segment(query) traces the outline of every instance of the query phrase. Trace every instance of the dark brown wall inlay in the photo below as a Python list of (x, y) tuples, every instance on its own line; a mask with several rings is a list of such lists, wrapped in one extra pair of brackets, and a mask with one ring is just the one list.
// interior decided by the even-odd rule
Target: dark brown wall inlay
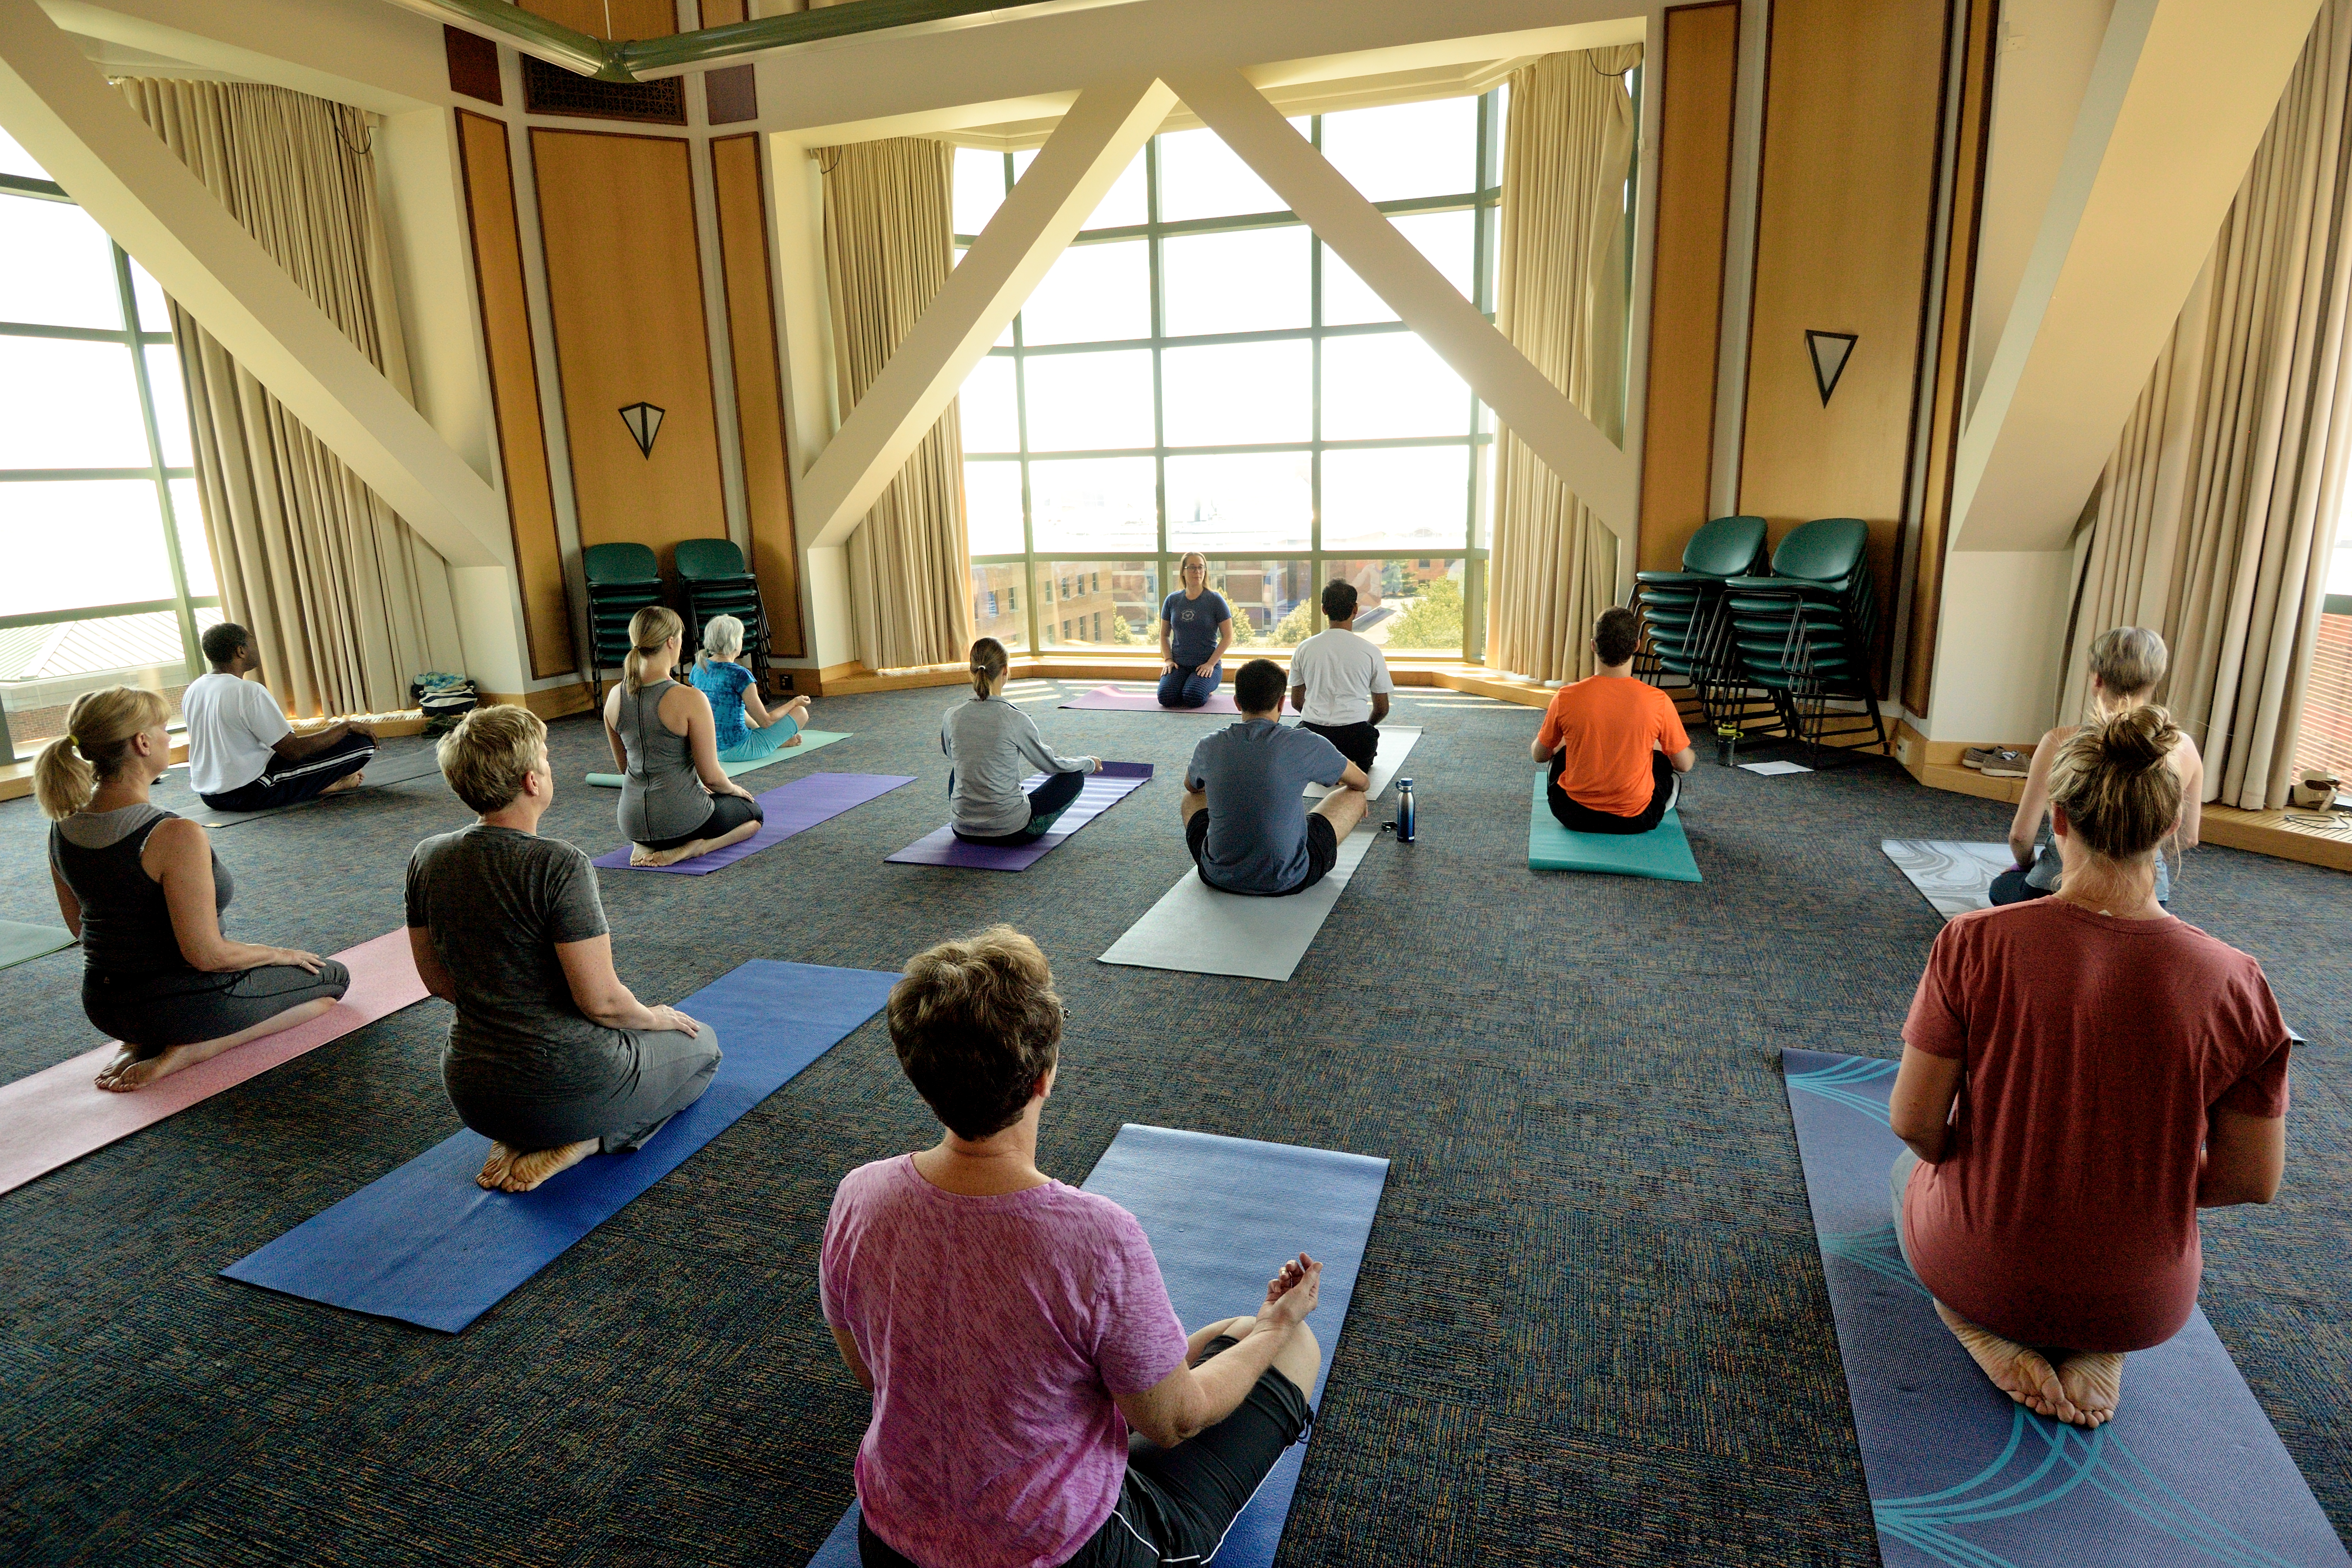
[(502, 88), (497, 47), (490, 40), (455, 26), (444, 25), (446, 53), (450, 90), (495, 105), (502, 104)]

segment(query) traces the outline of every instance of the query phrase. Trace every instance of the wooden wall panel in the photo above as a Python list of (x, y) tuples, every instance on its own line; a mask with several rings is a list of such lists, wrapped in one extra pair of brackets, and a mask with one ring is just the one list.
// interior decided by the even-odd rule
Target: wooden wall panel
[(747, 19), (748, 11), (745, 0), (703, 0), (698, 9), (701, 27), (708, 28), (739, 23)]
[(493, 405), (531, 673), (534, 679), (562, 674), (576, 668), (541, 409), (540, 384), (527, 298), (507, 127), (501, 121), (458, 109), (456, 115)]
[(1640, 570), (1675, 570), (1684, 546), (1708, 517), (1730, 179), (1739, 18), (1739, 0), (1714, 0), (1667, 9), (1664, 24), (1664, 67), (1653, 89), (1661, 97), (1655, 231), (1638, 563)]
[(1993, 34), (1998, 19), (1997, 0), (1967, 0), (1966, 41), (1941, 313), (1930, 372), (1935, 376), (1923, 514), (1913, 573), (1914, 584), (1902, 691), (1902, 703), (1914, 715), (1926, 715), (1930, 701), (1957, 450), (1965, 402), (1994, 76)]
[[(630, 541), (653, 547), (667, 571), (677, 540), (728, 534), (688, 141), (672, 137), (534, 129), (530, 136), (576, 510), (582, 545)], [(643, 400), (667, 411), (649, 457), (641, 453), (618, 411)]]
[[(1883, 604), (1878, 684), (1885, 689), (1918, 382), (1944, 86), (1947, 0), (1777, 0), (1770, 16), (1763, 149), (1738, 510), (1769, 518), (1775, 542), (1799, 522), (1827, 516), (1861, 517), (1870, 525), (1871, 562)], [(1832, 399), (1822, 404), (1804, 335), (1808, 329), (1859, 334)]]
[(743, 471), (751, 541), (751, 563), (760, 581), (763, 606), (771, 623), (771, 648), (779, 657), (803, 658), (805, 647), (800, 608), (799, 565), (785, 440), (784, 415), (759, 134), (714, 139), (710, 148)]
[(517, 0), (523, 10), (599, 38), (623, 40), (671, 36), (677, 32), (675, 0)]

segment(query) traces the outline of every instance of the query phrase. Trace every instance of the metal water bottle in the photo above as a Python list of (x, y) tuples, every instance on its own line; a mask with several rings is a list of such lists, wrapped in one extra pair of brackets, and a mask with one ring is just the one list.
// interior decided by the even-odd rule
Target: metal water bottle
[(1412, 779), (1400, 779), (1398, 783), (1399, 797), (1394, 826), (1399, 842), (1410, 844), (1415, 841), (1415, 802)]

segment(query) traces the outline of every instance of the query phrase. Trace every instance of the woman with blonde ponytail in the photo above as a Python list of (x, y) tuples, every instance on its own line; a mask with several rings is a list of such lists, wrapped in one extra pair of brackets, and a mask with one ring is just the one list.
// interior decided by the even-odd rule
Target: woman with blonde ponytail
[(44, 749), (35, 764), (35, 794), (50, 819), (49, 860), (61, 915), (84, 947), (83, 1005), (91, 1023), (123, 1043), (95, 1081), (101, 1089), (132, 1090), (257, 1037), (308, 1021), (331, 1008), (352, 983), (344, 965), (308, 952), (232, 941), (220, 929), (235, 887), (201, 826), (152, 805), (150, 787), (169, 767), (168, 709), (157, 692), (116, 686), (81, 695), (68, 709), (65, 735)]
[(624, 662), (624, 681), (608, 696), (603, 711), (609, 747), (624, 782), (618, 810), (620, 829), (632, 841), (632, 865), (662, 867), (731, 845), (756, 833), (764, 815), (753, 796), (727, 775), (718, 755), (716, 721), (710, 702), (701, 691), (671, 678), (679, 661), (684, 628), (682, 620), (666, 606), (650, 605), (637, 611), (630, 624), (631, 648)]
[(1904, 1029), (1905, 1050), (1890, 1102), (1890, 1127), (1907, 1145), (1890, 1173), (1896, 1240), (1944, 1321), (1996, 1385), (2037, 1414), (2090, 1427), (2116, 1410), (2126, 1353), (2163, 1343), (2181, 1329), (2194, 1306), (2201, 1271), (2198, 1209), (2271, 1200), (2283, 1174), (2290, 1037), (2257, 961), (2167, 913), (2155, 898), (2158, 846), (2179, 823), (2185, 795), (2174, 761), (2182, 740), (2163, 710), (2138, 704), (2082, 727), (2057, 747), (2047, 776), (2062, 879), (2053, 897), (1958, 915), (1939, 933)]
[[(1045, 836), (1081, 793), (1084, 776), (1100, 769), (1097, 757), (1063, 758), (1046, 746), (1028, 714), (1001, 696), (1009, 671), (1005, 649), (996, 638), (983, 637), (972, 645), (970, 668), (973, 696), (950, 707), (943, 718), (940, 744), (950, 762), (951, 828), (956, 837), (973, 843), (1009, 846), (1029, 843)], [(1034, 770), (1046, 776), (1034, 791), (1024, 791), (1024, 781)]]

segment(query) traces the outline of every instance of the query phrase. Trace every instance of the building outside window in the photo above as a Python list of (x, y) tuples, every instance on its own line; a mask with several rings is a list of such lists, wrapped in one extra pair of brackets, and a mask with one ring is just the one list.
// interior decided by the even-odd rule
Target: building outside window
[(143, 686), (164, 694), (177, 726), (179, 691), (204, 668), (196, 639), (222, 616), (196, 490), (184, 386), (163, 292), (9, 137), (0, 136), (0, 545), (9, 567), (0, 577), (0, 763), (23, 759), (62, 732), (66, 707), (81, 692), (118, 683)]
[[(961, 392), (975, 629), (1021, 649), (1157, 648), (1160, 596), (1177, 585), (1176, 558), (1196, 549), (1210, 559), (1210, 584), (1233, 605), (1237, 648), (1288, 648), (1320, 628), (1319, 585), (1342, 577), (1360, 588), (1359, 631), (1397, 653), (1480, 655), (1494, 421), (1471, 392), (1210, 130), (1162, 132), (1129, 166)], [(1476, 97), (1334, 112), (1292, 121), (1482, 312), (1493, 313), (1502, 91)], [(961, 247), (983, 227), (1033, 154), (957, 149), (954, 220)], [(1012, 585), (1033, 583), (1033, 614), (1020, 614)]]

